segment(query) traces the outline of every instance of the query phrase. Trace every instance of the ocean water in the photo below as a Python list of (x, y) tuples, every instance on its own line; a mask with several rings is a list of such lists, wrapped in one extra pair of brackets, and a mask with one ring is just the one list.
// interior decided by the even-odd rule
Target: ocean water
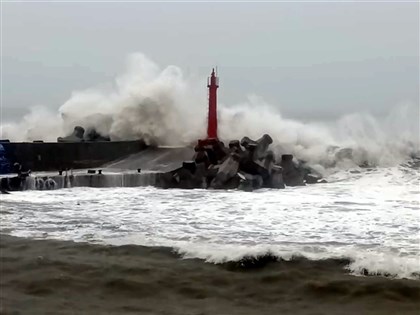
[(402, 165), (394, 167), (351, 170), (338, 172), (328, 177), (328, 183), (278, 190), (264, 189), (253, 192), (204, 190), (164, 190), (151, 187), (125, 188), (73, 188), (50, 191), (23, 191), (1, 196), (1, 209), (0, 232), (16, 236), (57, 239), (119, 245), (124, 244), (134, 244), (150, 246), (171, 246), (187, 258), (196, 257), (212, 262), (235, 260), (247, 255), (257, 255), (269, 252), (285, 259), (300, 255), (313, 259), (346, 257), (353, 261), (347, 268), (353, 273), (389, 274), (396, 277), (418, 278), (420, 271), (420, 195), (419, 170)]

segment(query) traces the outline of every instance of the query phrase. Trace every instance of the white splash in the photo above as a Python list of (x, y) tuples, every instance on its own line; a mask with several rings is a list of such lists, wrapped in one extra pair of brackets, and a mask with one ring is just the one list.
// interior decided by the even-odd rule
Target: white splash
[[(173, 66), (162, 68), (142, 54), (136, 53), (128, 57), (125, 71), (118, 76), (110, 89), (93, 88), (82, 91), (73, 92), (71, 98), (60, 107), (58, 115), (38, 107), (34, 108), (19, 123), (2, 125), (2, 138), (8, 138), (14, 141), (43, 140), (54, 141), (59, 137), (70, 133), (75, 125), (80, 125), (87, 129), (93, 127), (102, 134), (110, 136), (113, 140), (144, 139), (148, 143), (163, 145), (182, 145), (194, 143), (205, 136), (207, 109), (206, 89), (205, 78), (185, 77), (179, 67)], [(377, 165), (395, 165), (419, 151), (419, 108), (417, 104), (399, 106), (385, 118), (378, 119), (367, 113), (350, 114), (334, 122), (314, 123), (306, 123), (282, 117), (277, 107), (268, 104), (259, 96), (251, 96), (245, 102), (236, 105), (220, 104), (219, 111), (219, 131), (222, 140), (240, 139), (245, 135), (255, 139), (268, 132), (273, 138), (277, 153), (291, 153), (321, 170), (327, 166), (335, 165), (336, 160), (334, 146), (342, 148), (347, 147), (353, 149), (352, 164), (366, 163)]]

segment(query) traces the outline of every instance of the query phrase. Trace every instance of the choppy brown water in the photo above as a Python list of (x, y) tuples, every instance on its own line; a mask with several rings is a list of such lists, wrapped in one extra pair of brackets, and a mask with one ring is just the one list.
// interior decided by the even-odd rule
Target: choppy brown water
[(344, 267), (349, 262), (345, 260), (331, 260), (312, 261), (300, 258), (289, 261), (278, 261), (269, 255), (258, 259), (246, 259), (240, 262), (215, 265), (196, 259), (182, 259), (169, 248), (133, 246), (116, 247), (48, 240), (33, 240), (1, 235), (1, 314), (357, 314), (418, 314), (420, 307), (420, 280), (389, 279), (384, 277), (358, 277), (347, 274)]

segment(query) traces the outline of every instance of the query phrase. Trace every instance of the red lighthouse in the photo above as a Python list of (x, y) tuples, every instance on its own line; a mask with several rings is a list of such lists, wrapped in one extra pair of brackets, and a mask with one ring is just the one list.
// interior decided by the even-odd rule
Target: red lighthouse
[(207, 139), (212, 140), (218, 140), (217, 129), (217, 88), (219, 87), (218, 83), (218, 78), (215, 73), (214, 68), (213, 69), (211, 75), (208, 79), (207, 86), (209, 90), (209, 97), (208, 116), (208, 120)]
[(219, 86), (218, 78), (216, 75), (214, 67), (211, 74), (207, 81), (207, 86), (209, 90), (208, 116), (207, 136), (206, 139), (198, 140), (198, 144), (195, 151), (204, 149), (204, 147), (217, 145), (219, 143), (217, 130), (218, 126), (217, 121), (217, 90)]

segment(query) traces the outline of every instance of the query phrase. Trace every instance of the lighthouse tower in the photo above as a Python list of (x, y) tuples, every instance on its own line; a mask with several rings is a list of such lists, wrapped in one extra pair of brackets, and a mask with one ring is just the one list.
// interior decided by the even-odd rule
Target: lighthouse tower
[(208, 101), (209, 99), (208, 108), (208, 116), (207, 137), (204, 139), (198, 140), (198, 145), (196, 146), (196, 150), (201, 150), (208, 146), (213, 146), (219, 143), (218, 137), (217, 108), (217, 90), (219, 86), (218, 78), (215, 72), (214, 67), (211, 74), (207, 81), (207, 86), (209, 90)]
[(208, 115), (208, 119), (207, 140), (218, 140), (217, 127), (217, 90), (219, 86), (218, 78), (215, 73), (214, 68), (213, 69), (211, 75), (208, 79), (207, 86), (209, 90), (209, 98)]

